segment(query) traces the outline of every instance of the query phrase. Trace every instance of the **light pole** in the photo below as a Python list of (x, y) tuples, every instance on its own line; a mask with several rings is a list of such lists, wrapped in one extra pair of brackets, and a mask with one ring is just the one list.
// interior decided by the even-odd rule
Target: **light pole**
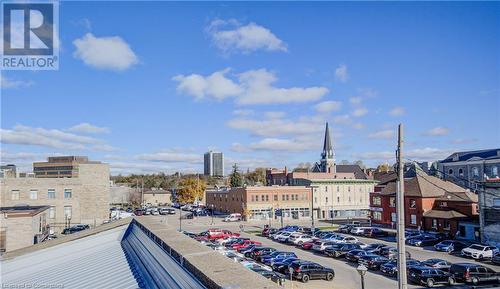
[(214, 204), (211, 204), (211, 214), (212, 216), (211, 225), (214, 225)]
[(359, 274), (361, 278), (361, 289), (364, 289), (365, 287), (364, 280), (364, 276), (366, 273), (368, 269), (363, 265), (359, 265), (356, 269)]

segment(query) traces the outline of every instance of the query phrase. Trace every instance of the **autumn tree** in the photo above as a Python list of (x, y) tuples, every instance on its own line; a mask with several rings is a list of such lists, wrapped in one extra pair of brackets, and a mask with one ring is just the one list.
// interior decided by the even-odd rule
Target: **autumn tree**
[(177, 193), (177, 201), (181, 203), (192, 203), (203, 198), (203, 195), (206, 188), (206, 184), (204, 180), (201, 180), (197, 178), (188, 178), (182, 179), (179, 183)]
[(233, 166), (233, 170), (230, 176), (230, 183), (231, 187), (241, 187), (243, 183), (242, 177), (238, 170), (238, 169), (236, 162)]
[(246, 177), (247, 182), (252, 185), (259, 184), (265, 184), (266, 182), (266, 172), (265, 168), (256, 168), (254, 171), (247, 173), (245, 177)]

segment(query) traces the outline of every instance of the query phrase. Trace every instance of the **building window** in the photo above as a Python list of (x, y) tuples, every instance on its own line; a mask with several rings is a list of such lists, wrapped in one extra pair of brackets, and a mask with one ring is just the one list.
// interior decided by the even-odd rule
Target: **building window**
[(30, 198), (31, 200), (35, 200), (38, 199), (38, 191), (36, 190), (30, 190)]
[(55, 189), (48, 189), (48, 191), (47, 195), (48, 199), (55, 199)]
[(283, 194), (282, 197), (282, 201), (285, 201), (285, 194)]
[(328, 203), (328, 197), (325, 197), (325, 203)]
[(349, 185), (348, 187), (348, 192), (352, 191), (351, 190), (351, 187)]
[(382, 220), (382, 216), (381, 212), (374, 211), (373, 214), (373, 219), (381, 221), (379, 220)]
[(50, 207), (49, 210), (49, 218), (51, 219), (55, 219), (55, 213), (56, 215), (55, 207)]
[(340, 197), (338, 195), (337, 199), (337, 203), (340, 203)]
[(269, 201), (269, 195), (265, 195), (266, 202), (267, 201)]
[(449, 230), (450, 228), (450, 224), (449, 220), (444, 220), (443, 223), (443, 228)]
[(449, 175), (453, 175), (453, 169), (449, 169), (448, 172)]
[(410, 224), (414, 225), (418, 224), (417, 223), (416, 215), (412, 214), (411, 216), (410, 214)]
[(295, 196), (295, 200), (299, 200), (299, 195), (297, 193)]
[(498, 168), (497, 166), (493, 166), (492, 169), (492, 177), (498, 177)]
[(464, 175), (463, 170), (461, 167), (458, 172), (459, 174), (459, 176), (463, 176)]
[(340, 189), (338, 185), (337, 187), (337, 191), (338, 193)]
[(378, 197), (373, 197), (372, 200), (372, 204), (374, 205), (381, 206), (381, 197), (380, 197), (376, 196)]
[(286, 197), (286, 201), (290, 200), (289, 199), (289, 195), (287, 193)]
[(265, 201), (265, 195), (262, 195), (261, 197), (261, 201)]
[(433, 229), (437, 229), (438, 223), (437, 219), (432, 219), (432, 227)]
[(64, 206), (64, 213), (65, 219), (71, 218), (72, 216), (72, 207), (70, 206)]
[(441, 202), (440, 205), (442, 207), (447, 207), (447, 202)]
[(20, 196), (20, 194), (19, 190), (12, 190), (11, 193), (11, 200), (19, 200)]
[(414, 199), (410, 199), (410, 206), (409, 204), (410, 208), (416, 208), (416, 200)]
[(255, 200), (255, 196), (253, 195), (251, 195), (251, 202), (254, 202)]
[(255, 201), (258, 202), (259, 200), (259, 195), (255, 195)]
[(274, 195), (274, 201), (278, 201), (278, 195)]
[(390, 198), (390, 202), (389, 206), (391, 207), (395, 207), (395, 198), (393, 197)]
[(325, 186), (325, 192), (328, 192), (328, 186)]
[(479, 175), (479, 169), (477, 167), (473, 167), (472, 172), (473, 172), (473, 176), (478, 177)]

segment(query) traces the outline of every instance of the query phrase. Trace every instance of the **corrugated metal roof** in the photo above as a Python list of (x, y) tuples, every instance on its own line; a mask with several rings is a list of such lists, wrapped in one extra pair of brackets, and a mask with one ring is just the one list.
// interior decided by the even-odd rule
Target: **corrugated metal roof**
[(2, 284), (36, 284), (44, 286), (39, 288), (91, 289), (108, 288), (132, 289), (142, 288), (140, 279), (136, 277), (136, 273), (130, 267), (120, 242), (127, 226), (122, 226), (108, 231), (31, 253), (1, 262)]

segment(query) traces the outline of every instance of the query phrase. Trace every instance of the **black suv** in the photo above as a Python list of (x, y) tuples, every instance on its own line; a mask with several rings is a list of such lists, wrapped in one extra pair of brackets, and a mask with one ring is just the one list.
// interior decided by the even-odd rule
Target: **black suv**
[(437, 269), (430, 268), (425, 266), (419, 266), (415, 267), (408, 268), (408, 279), (409, 281), (419, 285), (424, 285), (428, 287), (432, 287), (436, 284), (446, 284), (451, 286), (455, 284), (455, 279), (450, 273)]
[(390, 261), (388, 258), (374, 254), (368, 254), (370, 255), (361, 256), (358, 261), (358, 263), (363, 265), (372, 270), (379, 270), (381, 265), (386, 263)]
[(311, 262), (303, 263), (305, 262), (295, 262), (297, 261), (291, 263), (290, 268), (293, 269), (292, 273), (292, 277), (295, 279), (300, 280), (305, 283), (312, 279), (325, 279), (328, 281), (332, 281), (335, 275), (334, 270), (330, 268), (324, 267), (319, 264)]
[(460, 282), (464, 282), (471, 283), (476, 285), (483, 282), (498, 282), (500, 277), (498, 273), (491, 269), (487, 267), (478, 264), (470, 263), (458, 263), (452, 265), (450, 269), (450, 273), (452, 274), (456, 281)]

